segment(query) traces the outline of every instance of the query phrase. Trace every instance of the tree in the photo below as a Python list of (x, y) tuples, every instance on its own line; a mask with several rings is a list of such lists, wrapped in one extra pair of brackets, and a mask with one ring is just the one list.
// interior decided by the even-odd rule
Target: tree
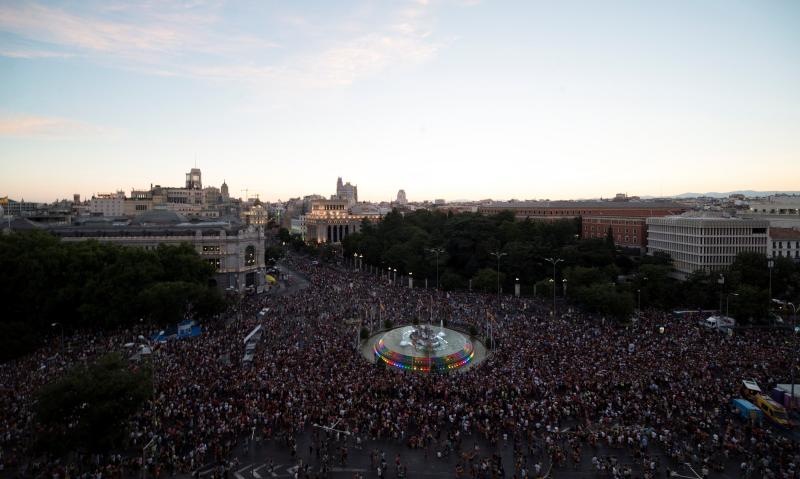
[(614, 285), (607, 283), (594, 283), (589, 286), (576, 288), (575, 292), (573, 297), (588, 310), (594, 312), (622, 321), (627, 320), (632, 315), (634, 307), (634, 301), (632, 295), (626, 291), (618, 291)]
[(745, 284), (738, 286), (735, 295), (730, 297), (730, 314), (740, 322), (745, 323), (762, 323), (767, 319), (769, 305), (768, 290)]
[(728, 276), (731, 289), (740, 284), (746, 284), (760, 287), (769, 283), (769, 270), (766, 256), (764, 254), (752, 252), (740, 252), (736, 257), (730, 268), (730, 272)]
[(290, 232), (287, 228), (283, 227), (278, 230), (278, 237), (281, 242), (289, 243), (292, 239)]
[(268, 263), (272, 261), (276, 261), (284, 256), (284, 252), (282, 247), (278, 246), (268, 246), (265, 250), (265, 262)]
[(116, 328), (138, 323), (140, 318), (172, 320), (179, 315), (164, 313), (155, 297), (160, 284), (180, 283), (185, 285), (183, 294), (174, 300), (186, 302), (187, 298), (195, 305), (204, 304), (202, 308), (193, 308), (198, 318), (215, 314), (221, 309), (222, 301), (218, 290), (210, 285), (215, 273), (214, 268), (203, 259), (191, 245), (160, 246), (155, 250), (125, 247), (95, 241), (63, 242), (44, 231), (14, 232), (0, 237), (0, 296), (4, 309), (0, 319), (0, 334), (0, 347), (0, 360), (7, 360), (32, 350), (52, 333), (51, 323), (58, 322), (66, 332), (80, 328)]
[(152, 393), (151, 371), (143, 369), (133, 370), (119, 354), (110, 354), (87, 366), (79, 365), (62, 379), (48, 385), (39, 391), (35, 418), (39, 431), (37, 446), (44, 451), (59, 454), (69, 451), (103, 452), (123, 445), (126, 438), (126, 425), (129, 419)]
[[(497, 270), (490, 268), (483, 268), (474, 276), (472, 284), (474, 289), (489, 293), (493, 293), (497, 292), (497, 283), (498, 279)], [(502, 283), (505, 275), (501, 271), (500, 276), (500, 282)]]

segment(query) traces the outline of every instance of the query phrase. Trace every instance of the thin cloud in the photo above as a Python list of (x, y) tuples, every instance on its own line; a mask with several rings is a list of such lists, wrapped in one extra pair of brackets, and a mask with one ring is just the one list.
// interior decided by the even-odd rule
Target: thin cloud
[(75, 139), (94, 137), (109, 137), (116, 136), (120, 131), (110, 128), (102, 127), (66, 118), (44, 116), (0, 114), (0, 137), (21, 138), (50, 139), (54, 140)]
[(277, 85), (344, 86), (394, 67), (414, 66), (432, 59), (444, 44), (431, 38), (432, 9), (428, 2), (413, 0), (391, 12), (379, 12), (384, 18), (371, 17), (359, 9), (353, 18), (341, 20), (337, 25), (349, 24), (353, 27), (345, 31), (333, 29), (322, 38), (308, 33), (308, 22), (304, 17), (278, 14), (278, 21), (295, 24), (304, 36), (313, 37), (321, 47), (314, 51), (284, 51), (279, 61), (269, 54), (270, 50), (284, 47), (259, 35), (227, 34), (221, 4), (149, 3), (133, 5), (110, 3), (86, 13), (73, 8), (69, 11), (35, 3), (0, 5), (0, 30), (46, 45), (54, 45), (59, 48), (5, 49), (0, 55), (17, 58), (43, 58), (78, 55), (123, 68), (158, 76), (175, 76), (220, 81), (271, 82)]
[(124, 22), (95, 16), (81, 15), (41, 5), (27, 3), (20, 6), (0, 5), (0, 29), (29, 39), (87, 52), (111, 55), (146, 62), (156, 63), (164, 58), (188, 53), (221, 54), (245, 50), (275, 48), (277, 44), (258, 38), (241, 35), (223, 35), (209, 31), (210, 26), (218, 21), (218, 17), (209, 13), (202, 14), (150, 12), (145, 9), (126, 17), (137, 20)]
[(48, 58), (69, 58), (75, 56), (74, 54), (64, 52), (40, 50), (4, 50), (0, 49), (0, 56), (11, 58), (31, 59)]

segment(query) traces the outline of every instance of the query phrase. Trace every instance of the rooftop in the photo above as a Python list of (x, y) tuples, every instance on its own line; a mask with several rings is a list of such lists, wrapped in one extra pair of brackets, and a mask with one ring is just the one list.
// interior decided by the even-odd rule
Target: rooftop
[(481, 207), (502, 208), (514, 209), (527, 208), (560, 208), (569, 209), (592, 208), (615, 209), (625, 210), (626, 209), (685, 209), (685, 206), (669, 201), (602, 201), (598, 200), (582, 201), (574, 201), (564, 200), (562, 201), (525, 201), (493, 202), (479, 206)]

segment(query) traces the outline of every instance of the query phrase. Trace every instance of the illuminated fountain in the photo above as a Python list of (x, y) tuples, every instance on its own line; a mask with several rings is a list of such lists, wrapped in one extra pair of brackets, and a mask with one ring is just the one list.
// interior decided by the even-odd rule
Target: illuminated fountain
[(428, 325), (420, 326), (405, 326), (391, 330), (383, 334), (374, 344), (373, 351), (376, 359), (381, 360), (390, 365), (401, 369), (425, 372), (444, 372), (461, 368), (468, 364), (473, 360), (475, 353), (473, 344), (468, 337), (461, 333), (451, 329)]

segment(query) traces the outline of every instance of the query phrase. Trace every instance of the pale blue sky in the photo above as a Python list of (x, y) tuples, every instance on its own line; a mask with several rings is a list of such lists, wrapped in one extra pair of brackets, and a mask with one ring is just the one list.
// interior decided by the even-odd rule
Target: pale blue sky
[(189, 1), (130, 3), (110, 1), (54, 2), (0, 2), (0, 195), (39, 201), (156, 184), (179, 185), (196, 160), (207, 186), (226, 180), (237, 197), (245, 188), (271, 201), (311, 193), (332, 194), (337, 175), (357, 184), (362, 200), (390, 199), (403, 187), (411, 200), (442, 198), (569, 198), (610, 196), (617, 192), (654, 195), (701, 191), (800, 189), (800, 1), (469, 1)]

